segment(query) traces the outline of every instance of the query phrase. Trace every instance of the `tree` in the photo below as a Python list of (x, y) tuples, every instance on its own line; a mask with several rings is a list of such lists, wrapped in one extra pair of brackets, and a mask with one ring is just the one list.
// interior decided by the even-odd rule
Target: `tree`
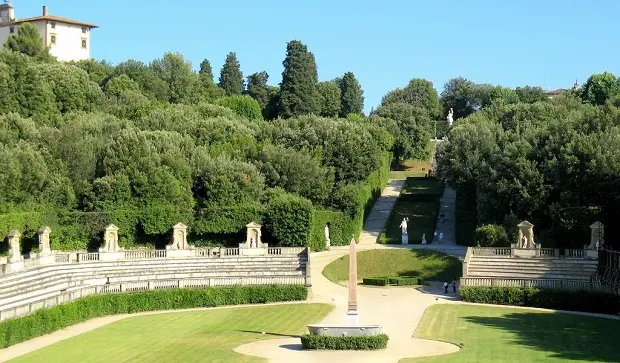
[(38, 66), (44, 79), (49, 83), (53, 85), (52, 89), (55, 95), (57, 106), (62, 113), (66, 112), (84, 110), (86, 103), (86, 97), (88, 93), (88, 89), (89, 79), (87, 73), (81, 69), (72, 65), (61, 63), (53, 64), (41, 64)]
[(199, 75), (202, 82), (211, 84), (214, 83), (214, 78), (211, 65), (209, 61), (205, 58), (200, 64)]
[(581, 98), (586, 102), (597, 105), (602, 105), (609, 99), (614, 97), (620, 93), (620, 86), (618, 78), (611, 73), (607, 72), (600, 74), (595, 74), (589, 77), (582, 89)]
[(111, 64), (104, 60), (103, 61), (99, 61), (92, 59), (85, 60), (81, 60), (76, 62), (70, 62), (74, 65), (86, 71), (89, 76), (90, 80), (100, 85), (113, 74), (114, 68)]
[(487, 85), (482, 87), (478, 86), (471, 81), (461, 77), (451, 79), (444, 85), (444, 89), (441, 94), (441, 98), (444, 114), (447, 114), (451, 107), (454, 112), (454, 119), (461, 118), (468, 116), (481, 107), (484, 98), (492, 86)]
[(27, 55), (31, 57), (48, 58), (50, 57), (48, 50), (45, 47), (40, 33), (36, 26), (30, 23), (22, 23), (18, 28), (17, 35), (10, 35), (4, 45), (5, 48)]
[(418, 107), (426, 109), (429, 114), (432, 118), (436, 119), (441, 117), (441, 103), (437, 91), (433, 88), (433, 83), (425, 79), (413, 78), (410, 81), (406, 87), (402, 89), (398, 88), (390, 92), (384, 96), (380, 105), (385, 106), (394, 103), (406, 103)]
[(284, 69), (280, 86), (279, 112), (280, 116), (287, 118), (289, 117), (310, 114), (318, 114), (320, 111), (320, 99), (317, 87), (318, 79), (318, 75), (314, 55), (308, 51), (307, 46), (299, 41), (294, 40), (287, 43), (287, 54), (283, 62)]
[(405, 103), (393, 103), (381, 107), (376, 111), (377, 115), (386, 119), (394, 120), (397, 124), (391, 130), (395, 139), (393, 152), (395, 159), (401, 162), (410, 158), (425, 159), (428, 153), (426, 145), (431, 135), (431, 121), (429, 116), (425, 109)]
[(230, 52), (227, 56), (224, 64), (220, 72), (219, 85), (224, 90), (226, 95), (242, 94), (243, 88), (243, 75), (240, 69), (240, 64), (236, 57), (236, 53)]
[(519, 96), (516, 91), (511, 89), (500, 86), (496, 86), (491, 90), (482, 102), (482, 108), (490, 105), (494, 102), (502, 102), (505, 104), (514, 104), (519, 102), (520, 100)]
[(321, 98), (321, 108), (320, 115), (324, 117), (336, 117), (340, 114), (341, 108), (341, 91), (339, 86), (335, 82), (331, 81), (332, 82), (319, 82), (317, 85), (318, 92)]
[(520, 102), (527, 103), (533, 103), (541, 101), (548, 101), (549, 99), (545, 92), (541, 87), (536, 87), (526, 86), (524, 87), (517, 87), (515, 90), (519, 98)]
[(190, 96), (195, 75), (192, 70), (190, 62), (185, 60), (181, 54), (168, 52), (164, 54), (163, 58), (154, 60), (151, 64), (151, 67), (157, 76), (168, 84), (169, 94), (169, 103), (181, 103), (187, 100)]
[(264, 110), (269, 102), (270, 98), (270, 88), (267, 83), (269, 76), (267, 72), (264, 71), (255, 73), (247, 77), (247, 94), (257, 101), (260, 106), (261, 110)]
[(345, 117), (350, 114), (362, 114), (364, 102), (363, 91), (360, 84), (355, 77), (353, 73), (347, 71), (342, 78), (339, 85), (341, 90), (341, 105), (340, 116)]
[(221, 106), (229, 108), (234, 111), (238, 115), (244, 117), (250, 120), (263, 120), (260, 106), (256, 100), (247, 95), (234, 95), (232, 96), (224, 97), (217, 100), (217, 104)]
[[(165, 102), (169, 102), (170, 98), (169, 86), (167, 82), (160, 78), (152, 68), (142, 62), (135, 60), (129, 60), (118, 64), (115, 68), (114, 75), (125, 74), (139, 84), (141, 89), (145, 96), (149, 97), (150, 99)], [(101, 85), (104, 85), (108, 80), (104, 80)]]

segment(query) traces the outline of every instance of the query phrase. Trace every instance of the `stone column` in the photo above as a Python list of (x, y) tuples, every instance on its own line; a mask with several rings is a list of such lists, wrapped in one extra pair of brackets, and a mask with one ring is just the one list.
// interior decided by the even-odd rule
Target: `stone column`
[(45, 226), (38, 231), (39, 247), (39, 256), (46, 256), (51, 255), (50, 240), (51, 227)]
[(13, 230), (9, 232), (8, 237), (9, 248), (8, 255), (8, 262), (11, 263), (15, 262), (19, 262), (23, 260), (20, 247), (20, 241), (21, 233), (17, 230)]

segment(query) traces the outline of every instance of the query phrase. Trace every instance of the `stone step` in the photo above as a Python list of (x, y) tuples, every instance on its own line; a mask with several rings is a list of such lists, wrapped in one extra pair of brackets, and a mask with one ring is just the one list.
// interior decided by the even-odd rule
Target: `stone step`
[(491, 274), (483, 273), (468, 272), (466, 277), (489, 278), (519, 279), (557, 279), (568, 280), (589, 281), (590, 276), (584, 276), (564, 274), (555, 274), (551, 273), (547, 274), (532, 274), (514, 273), (510, 272), (502, 273), (499, 272)]

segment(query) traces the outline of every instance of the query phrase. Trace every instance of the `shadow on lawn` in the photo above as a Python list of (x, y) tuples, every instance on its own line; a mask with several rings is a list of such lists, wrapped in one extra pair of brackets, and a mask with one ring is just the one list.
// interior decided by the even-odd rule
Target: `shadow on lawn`
[[(299, 338), (299, 335), (295, 335), (287, 334), (276, 333), (264, 332), (264, 335), (275, 336), (285, 337), (292, 338)], [(259, 331), (241, 330), (237, 330), (238, 332), (251, 333), (262, 335), (263, 335), (263, 332)]]
[(463, 317), (466, 321), (495, 329), (500, 329), (515, 334), (515, 340), (507, 344), (517, 344), (541, 351), (549, 352), (552, 357), (565, 360), (576, 360), (610, 362), (620, 362), (620, 349), (618, 349), (616, 334), (620, 327), (620, 321), (608, 319), (573, 315), (559, 313), (553, 314), (527, 313), (513, 313), (500, 317), (481, 317), (475, 316)]

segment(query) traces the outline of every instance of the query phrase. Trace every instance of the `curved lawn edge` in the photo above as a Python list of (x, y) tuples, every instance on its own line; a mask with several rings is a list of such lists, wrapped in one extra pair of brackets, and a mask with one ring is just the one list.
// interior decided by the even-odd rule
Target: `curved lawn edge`
[(139, 292), (118, 293), (88, 296), (69, 303), (45, 309), (41, 309), (30, 315), (14, 319), (9, 319), (0, 323), (0, 348), (4, 348), (81, 323), (94, 318), (116, 315), (162, 310), (169, 310), (193, 308), (205, 308), (223, 306), (237, 306), (247, 304), (261, 304), (286, 301), (306, 301), (309, 292), (304, 286), (296, 285), (272, 285), (270, 286), (244, 286), (189, 289), (154, 290)]

